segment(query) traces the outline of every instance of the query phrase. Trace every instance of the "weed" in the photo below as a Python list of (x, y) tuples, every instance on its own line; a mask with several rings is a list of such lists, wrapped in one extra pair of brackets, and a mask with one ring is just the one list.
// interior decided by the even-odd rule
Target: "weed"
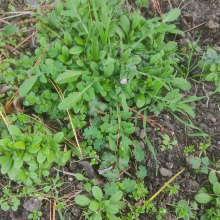
[(169, 136), (166, 134), (165, 134), (162, 136), (163, 140), (163, 145), (159, 145), (161, 146), (161, 151), (166, 151), (164, 150), (168, 149), (172, 150), (174, 145), (178, 144), (177, 143), (177, 140), (171, 141)]
[(185, 146), (184, 152), (186, 157), (187, 157), (191, 156), (189, 154), (190, 152), (194, 152), (195, 150), (193, 145), (187, 146), (189, 147)]

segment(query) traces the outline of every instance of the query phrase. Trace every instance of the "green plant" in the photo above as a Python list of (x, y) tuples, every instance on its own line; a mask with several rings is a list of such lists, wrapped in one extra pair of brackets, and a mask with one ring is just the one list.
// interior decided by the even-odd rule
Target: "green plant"
[[(210, 202), (216, 207), (214, 207), (207, 212), (208, 213), (204, 215), (203, 219), (205, 219), (205, 216), (209, 216), (210, 217), (213, 215), (213, 218), (211, 219), (217, 219), (219, 218), (215, 217), (214, 216), (219, 216), (219, 207), (220, 201), (219, 197), (220, 193), (220, 184), (216, 175), (216, 171), (212, 170), (209, 173), (209, 180), (211, 184), (211, 187), (209, 187), (209, 191), (205, 188), (204, 187), (200, 188), (199, 193), (195, 196), (195, 200), (199, 203), (201, 204), (205, 204)], [(215, 214), (213, 213), (213, 209), (215, 209)]]
[(166, 151), (164, 150), (168, 149), (172, 150), (174, 145), (178, 144), (177, 143), (177, 140), (173, 140), (171, 143), (170, 137), (166, 134), (165, 134), (162, 136), (163, 140), (163, 145), (159, 145), (161, 146), (161, 151)]
[(201, 172), (207, 174), (208, 174), (208, 169), (209, 161), (208, 157), (203, 157), (202, 159), (198, 157), (194, 157), (196, 158), (191, 158), (190, 161), (191, 165), (192, 163), (192, 168), (197, 169), (197, 172)]
[(165, 192), (169, 192), (168, 196), (170, 196), (178, 193), (178, 190), (180, 186), (178, 185), (171, 186), (169, 185), (162, 191)]
[(135, 187), (135, 189), (132, 193), (132, 196), (129, 197), (133, 197), (137, 202), (141, 197), (143, 197), (147, 196), (145, 195), (149, 193), (147, 189), (144, 185), (144, 181), (143, 180), (139, 182), (138, 182)]
[(206, 155), (206, 150), (210, 147), (211, 143), (210, 144), (210, 139), (209, 137), (209, 142), (207, 143), (200, 143), (199, 150), (199, 156), (200, 158), (203, 153)]
[(220, 79), (219, 75), (220, 71), (220, 55), (218, 55), (216, 51), (209, 47), (208, 48), (206, 54), (205, 53), (202, 59), (199, 63), (199, 67), (204, 70), (204, 74), (202, 79), (205, 81), (210, 81), (215, 82), (216, 87), (219, 87), (220, 85)]
[(175, 207), (175, 212), (178, 218), (182, 218), (186, 220), (189, 220), (192, 216), (192, 218), (196, 216), (196, 213), (192, 213), (191, 209), (188, 204), (187, 201), (183, 200), (179, 201), (177, 205)]
[(190, 152), (194, 152), (195, 150), (193, 145), (187, 146), (189, 147), (185, 146), (184, 152), (186, 157), (187, 157), (191, 156), (189, 154)]
[[(124, 202), (120, 201), (123, 195), (123, 191), (118, 191), (109, 198), (107, 197), (109, 196), (103, 196), (102, 190), (97, 186), (93, 186), (92, 191), (93, 197), (91, 198), (81, 195), (75, 197), (75, 202), (81, 206), (86, 206), (88, 207), (87, 211), (84, 211), (84, 215), (88, 218), (90, 215), (90, 219), (94, 219), (94, 218), (102, 220), (102, 216), (108, 217), (106, 218), (108, 219), (116, 219), (118, 218), (114, 215), (119, 212), (119, 209), (123, 209), (125, 207)], [(106, 215), (104, 213), (105, 211)]]
[(33, 210), (33, 213), (32, 213), (28, 215), (28, 219), (39, 220), (43, 213), (41, 211)]
[(59, 144), (63, 139), (63, 134), (61, 131), (53, 136), (51, 135), (43, 135), (41, 132), (41, 135), (36, 134), (28, 135), (22, 134), (21, 130), (15, 125), (9, 125), (8, 129), (10, 133), (10, 135), (0, 139), (0, 162), (2, 166), (1, 171), (2, 175), (7, 173), (10, 179), (18, 182), (19, 183), (23, 183), (28, 186), (30, 186), (34, 183), (38, 185), (41, 181), (42, 176), (48, 176), (49, 174), (48, 170), (52, 165), (54, 161), (60, 165), (64, 165), (71, 155), (71, 151), (64, 152), (60, 150), (60, 146)]
[(7, 184), (2, 191), (4, 195), (0, 198), (1, 209), (4, 211), (5, 211), (9, 210), (10, 206), (13, 211), (17, 211), (18, 209), (19, 204), (20, 206), (20, 200), (16, 195), (12, 195), (10, 188), (9, 190), (10, 184), (9, 182), (8, 186)]
[(148, 0), (136, 0), (135, 3), (135, 5), (141, 8), (145, 7), (146, 9), (148, 6)]

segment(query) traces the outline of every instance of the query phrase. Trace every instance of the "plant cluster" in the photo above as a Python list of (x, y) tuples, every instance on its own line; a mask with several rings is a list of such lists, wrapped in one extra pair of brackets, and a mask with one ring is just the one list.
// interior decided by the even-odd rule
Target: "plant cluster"
[(159, 146), (161, 146), (161, 151), (166, 151), (164, 150), (168, 149), (172, 150), (174, 145), (178, 144), (177, 143), (177, 140), (175, 140), (171, 141), (169, 136), (166, 134), (165, 133), (162, 137), (163, 141), (162, 143), (164, 144)]

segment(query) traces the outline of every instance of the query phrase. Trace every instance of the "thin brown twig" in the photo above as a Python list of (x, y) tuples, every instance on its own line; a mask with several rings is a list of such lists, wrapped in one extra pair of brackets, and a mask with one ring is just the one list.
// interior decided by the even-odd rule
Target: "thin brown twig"
[(183, 32), (187, 32), (192, 30), (206, 23), (207, 22), (204, 22), (192, 28), (185, 31)]
[(55, 216), (56, 206), (56, 200), (54, 200), (53, 211), (53, 220), (55, 220)]

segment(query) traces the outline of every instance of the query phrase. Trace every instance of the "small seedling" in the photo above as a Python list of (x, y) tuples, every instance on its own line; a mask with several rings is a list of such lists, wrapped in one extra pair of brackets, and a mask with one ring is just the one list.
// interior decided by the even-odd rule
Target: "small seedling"
[(202, 159), (198, 157), (197, 157), (190, 159), (190, 161), (191, 165), (192, 163), (192, 168), (197, 169), (197, 172), (201, 172), (207, 174), (208, 174), (208, 169), (209, 161), (208, 157), (203, 157)]
[(190, 157), (189, 152), (194, 152), (195, 150), (193, 145), (187, 146), (189, 147), (185, 146), (184, 152), (186, 157), (189, 157), (189, 155)]
[(170, 137), (166, 134), (165, 134), (162, 136), (163, 140), (163, 145), (159, 145), (161, 146), (161, 151), (166, 151), (164, 150), (168, 149), (172, 150), (174, 145), (178, 144), (177, 143), (177, 140), (175, 140), (171, 142)]
[(181, 200), (181, 202), (180, 200), (175, 208), (175, 211), (178, 218), (182, 218), (186, 220), (189, 220), (191, 216), (192, 218), (195, 217), (196, 213), (192, 213), (191, 209), (188, 204), (187, 201), (183, 200)]
[(39, 220), (43, 213), (41, 211), (33, 210), (33, 213), (32, 213), (28, 215), (28, 219)]

